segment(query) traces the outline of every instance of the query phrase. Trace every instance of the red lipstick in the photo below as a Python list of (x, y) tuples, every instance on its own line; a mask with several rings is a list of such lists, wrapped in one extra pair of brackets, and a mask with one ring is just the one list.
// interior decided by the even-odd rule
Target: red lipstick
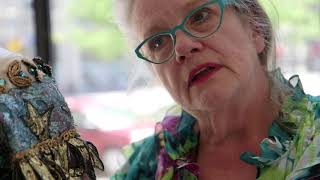
[(201, 64), (194, 68), (189, 74), (188, 82), (188, 86), (190, 87), (203, 82), (207, 80), (219, 70), (219, 69), (223, 66), (215, 63), (204, 63), (206, 64)]

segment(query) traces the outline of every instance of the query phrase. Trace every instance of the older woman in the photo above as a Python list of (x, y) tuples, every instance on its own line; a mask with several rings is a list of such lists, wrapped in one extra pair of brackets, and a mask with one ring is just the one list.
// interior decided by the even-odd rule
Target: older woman
[(118, 179), (253, 179), (295, 179), (316, 178), (320, 171), (320, 138), (318, 129), (320, 117), (320, 98), (312, 97), (304, 93), (298, 77), (294, 76), (289, 81), (285, 80), (279, 71), (272, 68), (273, 49), (274, 45), (272, 29), (269, 19), (259, 3), (255, 0), (115, 0), (122, 27), (132, 41), (137, 44), (135, 52), (141, 60), (145, 60), (182, 110), (181, 116), (167, 116), (162, 122), (157, 125), (155, 135), (131, 146), (133, 149), (128, 162), (113, 178)]

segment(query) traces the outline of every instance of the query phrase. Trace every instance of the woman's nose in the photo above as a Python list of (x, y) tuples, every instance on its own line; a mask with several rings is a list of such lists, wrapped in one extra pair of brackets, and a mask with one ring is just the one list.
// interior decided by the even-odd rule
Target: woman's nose
[(175, 50), (176, 56), (175, 58), (178, 63), (183, 63), (185, 60), (190, 58), (195, 53), (199, 52), (203, 47), (202, 43), (200, 41), (189, 36), (183, 32), (181, 31), (177, 31), (176, 34), (176, 39)]

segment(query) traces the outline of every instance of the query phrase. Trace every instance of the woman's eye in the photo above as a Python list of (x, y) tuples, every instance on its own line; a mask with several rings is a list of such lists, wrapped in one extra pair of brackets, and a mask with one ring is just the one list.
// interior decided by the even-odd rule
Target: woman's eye
[(190, 21), (191, 19), (191, 23), (200, 23), (207, 20), (209, 16), (210, 15), (208, 11), (204, 10), (201, 10), (195, 13), (195, 14), (191, 16)]
[(159, 48), (162, 44), (163, 40), (162, 42), (162, 38), (158, 37), (160, 38), (157, 38), (153, 40), (152, 41), (152, 48), (154, 49)]
[(163, 43), (163, 38), (161, 37), (157, 37), (155, 38), (151, 40), (150, 39), (149, 48), (152, 50), (154, 50), (160, 47), (161, 47), (161, 46)]

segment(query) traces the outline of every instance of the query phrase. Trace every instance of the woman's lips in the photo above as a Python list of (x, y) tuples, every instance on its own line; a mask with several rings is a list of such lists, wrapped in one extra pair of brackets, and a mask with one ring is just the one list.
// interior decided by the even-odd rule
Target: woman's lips
[(204, 64), (198, 65), (197, 67), (192, 70), (189, 74), (188, 83), (188, 87), (191, 87), (195, 85), (203, 82), (207, 80), (219, 70), (222, 66), (218, 64), (212, 63), (206, 63)]

